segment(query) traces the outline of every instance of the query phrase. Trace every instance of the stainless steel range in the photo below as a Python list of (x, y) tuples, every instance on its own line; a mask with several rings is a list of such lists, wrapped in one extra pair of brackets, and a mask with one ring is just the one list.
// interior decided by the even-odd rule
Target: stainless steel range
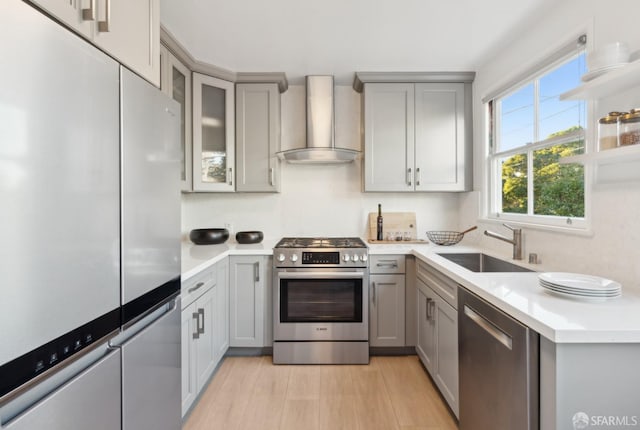
[(360, 238), (284, 238), (274, 247), (274, 329), (273, 362), (277, 364), (365, 364), (369, 363), (368, 322), (368, 248)]

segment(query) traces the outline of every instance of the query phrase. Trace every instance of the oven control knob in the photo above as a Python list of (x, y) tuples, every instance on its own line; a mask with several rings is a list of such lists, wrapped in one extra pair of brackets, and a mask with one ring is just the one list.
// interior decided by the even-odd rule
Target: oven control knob
[(366, 262), (368, 260), (368, 256), (365, 254), (360, 257), (360, 258), (362, 262)]
[(345, 262), (349, 262), (350, 260), (350, 256), (348, 254), (344, 254), (343, 257), (343, 261)]
[(290, 258), (291, 262), (295, 262), (294, 263), (298, 260), (298, 258), (297, 254), (292, 254)]
[(353, 263), (354, 262), (358, 262), (359, 260), (359, 258), (357, 254), (354, 254), (352, 258)]
[(280, 262), (284, 262), (286, 258), (284, 254), (279, 254), (277, 258), (278, 261)]

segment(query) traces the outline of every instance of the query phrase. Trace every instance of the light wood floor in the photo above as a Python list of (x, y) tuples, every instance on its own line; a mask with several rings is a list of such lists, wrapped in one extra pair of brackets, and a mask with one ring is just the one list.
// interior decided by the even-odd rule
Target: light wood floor
[(375, 429), (394, 430), (457, 430), (456, 423), (416, 356), (388, 357), (372, 357), (369, 365), (311, 365), (307, 366), (289, 365), (273, 365), (270, 356), (257, 357), (230, 357), (226, 358), (184, 425), (183, 430), (245, 429), (256, 430), (370, 430)]

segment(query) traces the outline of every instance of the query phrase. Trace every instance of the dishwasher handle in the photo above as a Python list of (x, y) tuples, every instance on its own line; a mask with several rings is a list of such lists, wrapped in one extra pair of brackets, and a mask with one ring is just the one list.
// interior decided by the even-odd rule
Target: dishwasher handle
[(512, 350), (512, 337), (505, 333), (484, 317), (465, 304), (464, 307), (464, 314), (468, 317), (475, 323), (498, 341), (510, 350)]

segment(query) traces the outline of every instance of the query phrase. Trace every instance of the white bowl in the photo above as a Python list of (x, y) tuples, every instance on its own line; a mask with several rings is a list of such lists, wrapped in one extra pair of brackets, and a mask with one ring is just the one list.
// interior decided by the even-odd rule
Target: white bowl
[(629, 62), (629, 50), (627, 44), (624, 42), (615, 42), (603, 46), (600, 48), (587, 55), (587, 65), (590, 72), (621, 64), (625, 64)]

